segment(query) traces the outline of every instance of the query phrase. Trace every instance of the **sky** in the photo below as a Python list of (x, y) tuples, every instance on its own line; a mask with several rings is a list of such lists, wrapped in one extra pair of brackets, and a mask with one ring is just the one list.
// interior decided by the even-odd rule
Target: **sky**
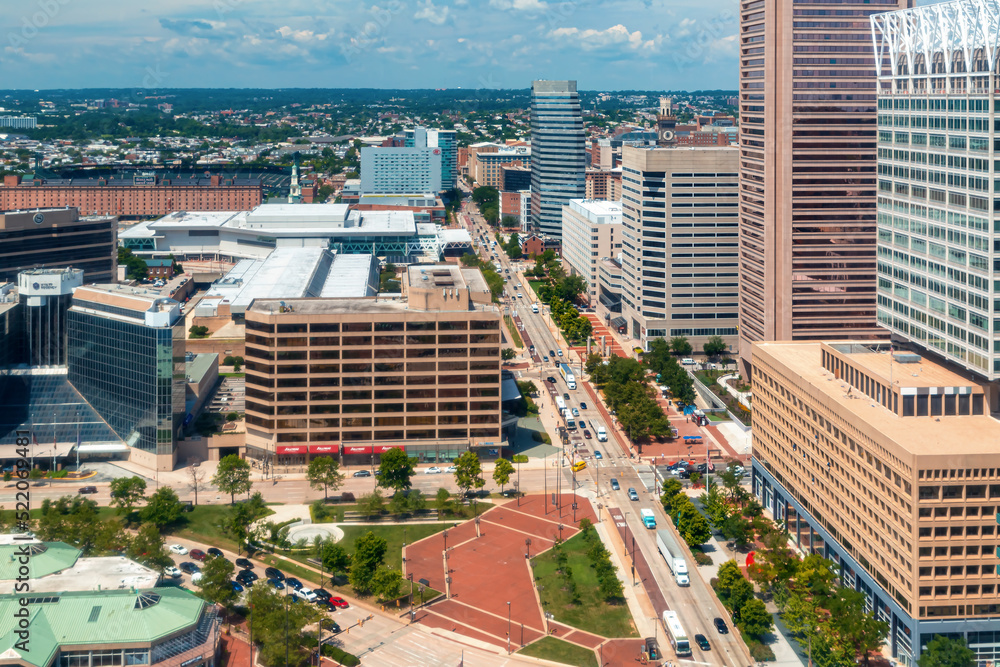
[(42, 89), (103, 87), (148, 89), (189, 87), (446, 88), (526, 89), (533, 79), (576, 79), (581, 90), (682, 90), (735, 89), (737, 84), (738, 0), (378, 0), (158, 0), (10, 0), (0, 3), (0, 88)]

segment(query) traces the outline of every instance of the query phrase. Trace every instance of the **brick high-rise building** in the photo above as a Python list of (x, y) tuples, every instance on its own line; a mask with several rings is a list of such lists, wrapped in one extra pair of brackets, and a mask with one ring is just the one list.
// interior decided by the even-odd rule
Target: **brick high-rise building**
[(912, 6), (912, 0), (833, 1), (741, 0), (740, 155), (740, 356), (746, 366), (753, 341), (886, 337), (886, 332), (877, 326), (875, 312), (876, 95), (875, 62), (869, 15)]

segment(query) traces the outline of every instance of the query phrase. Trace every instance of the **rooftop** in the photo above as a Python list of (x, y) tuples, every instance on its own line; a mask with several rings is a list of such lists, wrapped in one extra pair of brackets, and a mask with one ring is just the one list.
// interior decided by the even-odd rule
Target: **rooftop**
[[(774, 358), (789, 374), (798, 376), (806, 384), (825, 396), (823, 403), (826, 407), (868, 431), (882, 434), (884, 439), (895, 444), (903, 454), (913, 456), (1000, 455), (1000, 421), (987, 415), (900, 417), (858, 392), (848, 393), (848, 384), (842, 380), (836, 380), (832, 373), (823, 368), (821, 360), (821, 342), (768, 342), (754, 344), (754, 357), (763, 354)], [(925, 359), (919, 364), (924, 368), (915, 379), (910, 374), (914, 365), (893, 362), (894, 371), (898, 368), (904, 376), (899, 382), (904, 386), (926, 386), (924, 378), (934, 378), (935, 386), (956, 375)], [(875, 371), (889, 369), (888, 354), (866, 353), (860, 361)], [(963, 379), (959, 386), (967, 386), (969, 382)], [(855, 362), (856, 356), (850, 356), (851, 363)]]
[(80, 558), (81, 550), (61, 542), (48, 542), (5, 539), (0, 546), (0, 594), (13, 593), (20, 565), (17, 557), (26, 552), (30, 554), (27, 565), (30, 569), (30, 591), (35, 592), (54, 592), (70, 590), (114, 590), (132, 588), (153, 588), (159, 579), (157, 572), (125, 557), (108, 557)]
[(622, 203), (615, 201), (588, 199), (571, 199), (568, 205), (570, 209), (586, 218), (596, 224), (616, 224), (622, 222)]
[(980, 389), (975, 382), (929, 360), (914, 354), (902, 351), (875, 350), (869, 344), (859, 343), (827, 343), (830, 347), (844, 355), (852, 365), (874, 377), (883, 381), (886, 385), (891, 384), (900, 389), (906, 387), (967, 387)]

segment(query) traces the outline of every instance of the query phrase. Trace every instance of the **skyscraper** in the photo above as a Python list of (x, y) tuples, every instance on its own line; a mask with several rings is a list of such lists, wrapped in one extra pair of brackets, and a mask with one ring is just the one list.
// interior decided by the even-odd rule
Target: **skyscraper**
[(532, 198), (531, 225), (541, 233), (556, 237), (561, 237), (562, 207), (572, 199), (583, 199), (586, 193), (585, 171), (586, 167), (585, 138), (581, 110), (576, 81), (541, 81), (533, 81), (530, 119), (531, 127), (532, 176), (531, 181)]
[(751, 342), (771, 340), (818, 340), (847, 337), (858, 339), (885, 337), (875, 317), (876, 83), (869, 15), (912, 6), (912, 0), (833, 1), (741, 0), (740, 133), (741, 160), (740, 171), (740, 354), (743, 364), (749, 363)]
[(440, 148), (441, 162), (441, 188), (447, 190), (455, 187), (457, 175), (457, 134), (455, 130), (428, 129), (420, 126), (404, 131), (404, 147), (411, 148)]
[(989, 380), (1000, 379), (1000, 302), (995, 301), (1000, 229), (996, 220), (994, 143), (1000, 135), (993, 124), (995, 104), (997, 46), (987, 26), (1000, 20), (1000, 4), (996, 0), (974, 1), (965, 0), (874, 16), (875, 47), (885, 59), (878, 76), (878, 321), (890, 331)]

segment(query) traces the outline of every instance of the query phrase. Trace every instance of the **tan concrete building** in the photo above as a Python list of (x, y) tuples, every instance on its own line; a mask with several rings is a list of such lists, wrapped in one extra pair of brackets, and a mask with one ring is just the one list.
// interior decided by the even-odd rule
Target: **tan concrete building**
[(615, 327), (626, 326), (629, 336), (643, 347), (652, 339), (686, 336), (697, 351), (711, 336), (720, 336), (734, 349), (737, 340), (738, 266), (738, 202), (737, 179), (739, 153), (736, 147), (646, 148), (623, 146), (623, 176), (622, 319)]
[(403, 276), (400, 298), (295, 299), (254, 301), (246, 313), (246, 389), (247, 456), (284, 465), (301, 465), (317, 455), (337, 456), (347, 465), (377, 465), (380, 453), (400, 447), (421, 461), (446, 463), (470, 448), (481, 449), (484, 457), (497, 456), (501, 443), (500, 311), (492, 302), (489, 290), (479, 270), (447, 265), (412, 265)]
[(997, 586), (997, 506), (1000, 502), (1000, 422), (990, 416), (982, 386), (914, 353), (875, 348), (864, 342), (777, 342), (754, 344), (752, 357), (754, 409), (753, 491), (776, 519), (785, 521), (792, 541), (808, 552), (821, 554), (839, 564), (845, 585), (866, 592), (878, 618), (890, 624), (889, 649), (900, 664), (911, 665), (934, 633), (964, 636), (983, 662), (1000, 658), (1000, 591)]
[(583, 296), (591, 306), (596, 302), (598, 291), (598, 265), (601, 258), (616, 256), (622, 249), (622, 206), (617, 202), (582, 199), (573, 199), (563, 207), (562, 227), (563, 231), (562, 243), (564, 263), (571, 275), (580, 275), (586, 280), (587, 289)]
[(745, 368), (752, 342), (772, 340), (822, 340), (834, 338), (885, 338), (875, 318), (876, 81), (869, 15), (912, 6), (912, 0), (835, 1), (814, 5), (776, 0), (741, 0), (740, 64), (740, 276), (740, 355)]
[(515, 167), (530, 167), (531, 159), (531, 148), (523, 146), (510, 147), (503, 146), (488, 152), (480, 150), (470, 155), (469, 168), (469, 174), (476, 180), (476, 186), (486, 186), (503, 189), (504, 185), (503, 172), (504, 168)]

